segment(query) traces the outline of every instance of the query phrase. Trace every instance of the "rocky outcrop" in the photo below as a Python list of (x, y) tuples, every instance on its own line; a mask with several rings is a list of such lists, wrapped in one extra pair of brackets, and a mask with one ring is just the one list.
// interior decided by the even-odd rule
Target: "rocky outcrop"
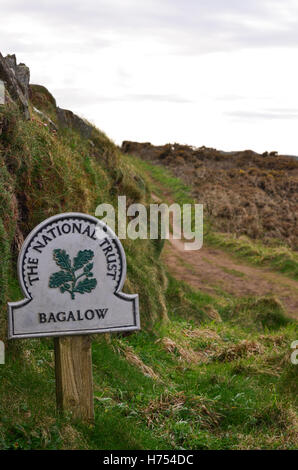
[(91, 139), (94, 132), (94, 128), (92, 125), (69, 110), (58, 107), (55, 99), (53, 96), (44, 86), (31, 84), (29, 90), (30, 101), (33, 105), (35, 110), (42, 118), (48, 122), (53, 129), (64, 128), (72, 129), (76, 131), (83, 137), (87, 139)]
[(79, 134), (85, 138), (90, 139), (94, 130), (93, 126), (69, 110), (64, 109), (57, 107), (56, 111), (59, 124), (60, 127), (65, 128), (70, 128), (76, 130)]
[(17, 64), (15, 55), (9, 55), (4, 58), (0, 52), (0, 78), (4, 83), (7, 90), (10, 96), (20, 107), (23, 112), (26, 119), (30, 119), (29, 107), (28, 103), (30, 74), (29, 68), (24, 64)]
[(29, 91), (30, 73), (30, 69), (24, 64), (23, 63), (17, 64), (16, 58), (15, 54), (11, 55), (7, 55), (5, 58), (6, 63), (14, 74), (27, 100), (29, 99)]
[(25, 119), (30, 119), (29, 106), (29, 100), (34, 107), (34, 111), (43, 119), (47, 122), (51, 129), (57, 131), (59, 127), (64, 128), (71, 128), (78, 132), (83, 137), (90, 140), (94, 132), (94, 127), (89, 123), (75, 114), (71, 111), (57, 107), (55, 100), (46, 88), (36, 85), (30, 85), (30, 69), (23, 63), (17, 64), (17, 60), (15, 54), (4, 57), (0, 54), (0, 78), (4, 83), (10, 98), (18, 104), (24, 113)]
[[(151, 151), (154, 147), (150, 142), (146, 142), (142, 143), (133, 141), (123, 141), (122, 144), (121, 151), (124, 153), (129, 153), (138, 155), (143, 153), (147, 151)], [(159, 147), (162, 148), (164, 147)]]

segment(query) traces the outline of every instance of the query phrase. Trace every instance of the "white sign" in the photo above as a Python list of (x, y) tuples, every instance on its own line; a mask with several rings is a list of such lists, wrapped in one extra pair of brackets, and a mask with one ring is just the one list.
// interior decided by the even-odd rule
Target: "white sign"
[(49, 218), (36, 227), (29, 235), (25, 241), (19, 256), (18, 265), (19, 281), (26, 299), (8, 304), (9, 324), (9, 338), (17, 338), (87, 334), (136, 330), (140, 329), (138, 295), (125, 294), (121, 292), (126, 276), (126, 259), (123, 247), (113, 231), (105, 224), (96, 218), (89, 215), (78, 213), (64, 213)]
[(0, 105), (4, 105), (5, 103), (5, 89), (4, 82), (0, 80)]
[(0, 363), (1, 365), (5, 364), (5, 349), (4, 342), (0, 340)]

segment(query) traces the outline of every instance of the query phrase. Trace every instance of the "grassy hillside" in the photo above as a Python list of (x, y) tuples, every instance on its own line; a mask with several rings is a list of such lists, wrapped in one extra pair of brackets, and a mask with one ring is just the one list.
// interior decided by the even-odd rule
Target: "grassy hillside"
[[(191, 203), (199, 203), (204, 204), (204, 243), (220, 247), (230, 252), (236, 257), (258, 266), (268, 266), (277, 271), (287, 275), (298, 281), (298, 255), (297, 250), (292, 249), (285, 243), (284, 238), (272, 240), (268, 244), (268, 240), (251, 238), (243, 233), (227, 232), (222, 230), (218, 231), (218, 225), (214, 224), (214, 218), (209, 216), (208, 205), (203, 197), (199, 199), (190, 181), (187, 185), (184, 178), (177, 177), (170, 166), (166, 164), (161, 165), (160, 160), (157, 165), (155, 160), (152, 162), (140, 158), (134, 155), (128, 155), (127, 160), (133, 163), (136, 168), (142, 173), (146, 174), (155, 193), (159, 196), (166, 192), (168, 202), (177, 201), (180, 205)], [(293, 224), (292, 231), (295, 238), (297, 231), (297, 226)], [(296, 211), (293, 215), (296, 217)]]
[[(199, 449), (274, 448), (292, 449), (297, 447), (297, 367), (290, 363), (290, 343), (297, 339), (297, 324), (287, 318), (281, 304), (274, 298), (236, 298), (226, 293), (212, 296), (192, 288), (170, 276), (161, 257), (162, 242), (149, 240), (123, 241), (129, 269), (124, 291), (139, 293), (142, 331), (129, 335), (98, 335), (93, 337), (93, 369), (96, 420), (93, 426), (73, 421), (71, 416), (58, 416), (55, 410), (55, 387), (53, 341), (49, 339), (26, 340), (11, 342), (6, 341), (6, 302), (22, 299), (16, 276), (16, 258), (24, 238), (34, 226), (46, 218), (59, 212), (78, 211), (94, 214), (96, 206), (102, 202), (116, 203), (117, 195), (126, 195), (129, 202), (150, 203), (152, 191), (158, 189), (159, 179), (138, 160), (122, 155), (113, 143), (100, 131), (94, 128), (86, 135), (70, 125), (60, 122), (55, 100), (45, 88), (36, 86), (31, 88), (31, 121), (25, 121), (14, 102), (0, 107), (0, 188), (0, 248), (1, 256), (0, 279), (0, 338), (6, 342), (6, 363), (0, 367), (0, 449)], [(189, 189), (178, 180), (167, 176), (164, 181), (171, 196), (182, 202), (189, 199)], [(43, 112), (44, 116), (34, 110), (33, 106)]]

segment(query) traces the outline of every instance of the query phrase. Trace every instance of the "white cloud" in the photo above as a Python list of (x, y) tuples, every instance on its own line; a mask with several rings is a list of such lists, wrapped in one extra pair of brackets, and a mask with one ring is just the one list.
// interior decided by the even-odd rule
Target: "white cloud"
[(174, 141), (196, 145), (208, 145), (229, 150), (250, 147), (258, 151), (274, 149), (287, 153), (298, 153), (298, 145), (295, 138), (298, 69), (296, 62), (298, 43), (298, 3), (294, 0), (248, 0), (244, 2), (237, 0), (96, 0), (46, 0), (40, 1), (2, 0), (0, 41), (2, 53), (16, 53), (19, 61), (26, 62), (31, 68), (32, 82), (49, 86), (61, 107), (67, 107), (91, 120), (119, 143), (124, 139), (143, 140), (159, 143)]

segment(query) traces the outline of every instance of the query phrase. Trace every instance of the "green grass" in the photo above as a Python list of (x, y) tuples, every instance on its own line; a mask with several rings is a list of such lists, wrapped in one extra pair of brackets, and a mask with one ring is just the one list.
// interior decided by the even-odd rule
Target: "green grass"
[(275, 270), (292, 278), (298, 281), (298, 254), (282, 244), (277, 247), (271, 247), (265, 245), (259, 241), (254, 241), (245, 236), (241, 236), (237, 238), (230, 234), (226, 234), (213, 232), (210, 231), (205, 237), (207, 244), (219, 247), (232, 254), (240, 259), (244, 259), (248, 262), (257, 266), (268, 266)]
[(164, 190), (168, 190), (171, 198), (180, 204), (194, 203), (191, 193), (191, 188), (181, 181), (183, 180), (176, 177), (166, 168), (158, 165), (154, 165), (135, 156), (130, 156), (124, 155), (125, 160), (131, 162), (141, 173), (145, 178), (149, 179), (150, 185), (154, 193), (159, 196), (163, 196)]
[[(232, 297), (218, 298), (196, 291), (168, 275), (165, 296), (170, 321), (156, 321), (153, 327), (131, 335), (95, 336), (93, 342), (93, 361), (95, 424), (90, 426), (72, 420), (70, 416), (61, 417), (56, 414), (53, 343), (51, 339), (21, 341), (23, 347), (18, 351), (20, 341), (12, 343), (8, 349), (6, 366), (0, 366), (0, 417), (0, 448), (5, 449), (52, 449), (56, 448), (123, 449), (233, 449), (241, 448), (286, 449), (296, 448), (295, 425), (297, 406), (297, 367), (290, 363), (290, 345), (297, 337), (297, 324), (286, 319), (279, 303), (271, 298), (250, 298), (236, 299)], [(11, 300), (21, 297), (16, 279), (9, 279)], [(216, 320), (209, 317), (209, 308), (219, 312)], [(139, 360), (136, 364), (126, 355), (127, 351)], [(151, 368), (155, 375), (151, 378), (145, 366)], [(173, 347), (169, 349), (164, 341), (172, 340)], [(251, 344), (258, 349), (250, 351)], [(206, 355), (202, 362), (200, 354)], [(244, 342), (244, 348), (237, 349)]]
[[(53, 345), (51, 340), (36, 340), (26, 341), (26, 355), (15, 360), (13, 353), (8, 354), (6, 366), (0, 368), (1, 419), (0, 434), (0, 445), (2, 449), (42, 449), (65, 448), (114, 449), (235, 449), (239, 448), (292, 449), (298, 446), (295, 434), (295, 411), (297, 407), (297, 366), (290, 364), (288, 354), (291, 341), (296, 338), (297, 328), (293, 323), (278, 328), (273, 335), (269, 329), (264, 333), (264, 327), (248, 333), (248, 328), (225, 321), (221, 323), (188, 320), (175, 313), (168, 324), (156, 325), (153, 331), (143, 331), (124, 337), (114, 335), (107, 341), (107, 337), (97, 336), (93, 342), (93, 366), (95, 405), (95, 424), (87, 426), (72, 420), (70, 416), (60, 417), (55, 413), (55, 389), (53, 355)], [(127, 350), (153, 370), (157, 378), (148, 377), (142, 368), (126, 359)], [(193, 353), (206, 352), (206, 362), (185, 359), (182, 352), (186, 350)], [(228, 353), (243, 341), (248, 343), (248, 347), (231, 359)], [(169, 337), (177, 347), (173, 350), (167, 350), (162, 341)], [(250, 343), (259, 345), (260, 353), (250, 352)], [(197, 301), (203, 308), (205, 303), (198, 293)], [(168, 288), (173, 293), (173, 285)], [(215, 335), (210, 337), (206, 331)]]

